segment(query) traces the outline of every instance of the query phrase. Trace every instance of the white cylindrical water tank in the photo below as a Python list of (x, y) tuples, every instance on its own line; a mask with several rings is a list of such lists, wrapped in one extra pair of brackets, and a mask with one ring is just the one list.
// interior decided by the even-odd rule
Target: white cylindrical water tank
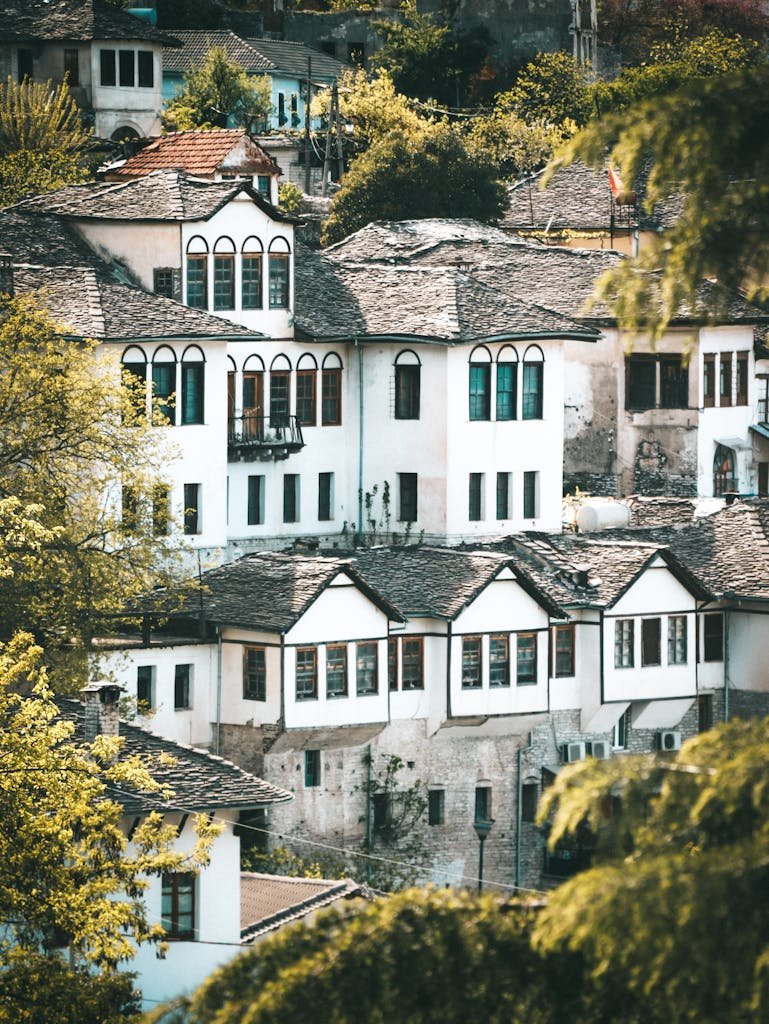
[(577, 513), (577, 523), (578, 531), (582, 533), (593, 532), (613, 528), (621, 528), (628, 527), (630, 523), (630, 511), (628, 507), (620, 502), (601, 502), (581, 505)]

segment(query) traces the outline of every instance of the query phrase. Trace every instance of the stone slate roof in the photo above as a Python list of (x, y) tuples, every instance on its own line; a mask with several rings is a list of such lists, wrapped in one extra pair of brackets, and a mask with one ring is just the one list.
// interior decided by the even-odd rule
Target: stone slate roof
[(185, 601), (186, 612), (198, 616), (200, 607), (207, 621), (221, 625), (283, 633), (291, 629), (309, 607), (340, 574), (347, 574), (361, 591), (392, 619), (401, 621), (399, 611), (356, 571), (348, 558), (309, 556), (264, 552), (247, 555), (202, 574), (203, 590)]
[(255, 204), (274, 220), (287, 223), (297, 223), (298, 219), (283, 213), (262, 198), (246, 180), (215, 182), (194, 177), (177, 169), (157, 170), (144, 177), (116, 182), (94, 182), (69, 186), (24, 201), (11, 209), (50, 213), (68, 217), (111, 220), (186, 221), (207, 220), (241, 192), (245, 192)]
[(126, 12), (105, 0), (0, 0), (0, 43), (16, 43), (37, 40), (41, 41), (142, 40), (161, 43), (169, 47), (179, 47), (179, 42), (171, 35), (159, 30), (148, 22)]
[(453, 267), (399, 267), (376, 263), (356, 263), (343, 259), (330, 259), (323, 254), (302, 248), (296, 259), (296, 298), (295, 321), (300, 333), (308, 338), (403, 337), (458, 343), (497, 337), (522, 337), (567, 336), (593, 341), (595, 333), (572, 320), (499, 289)]
[(355, 260), (384, 260), (405, 261), (428, 255), (444, 242), (472, 243), (484, 248), (497, 243), (505, 247), (514, 244), (532, 244), (509, 232), (469, 218), (426, 218), (400, 221), (375, 221), (325, 249), (324, 254)]
[[(162, 169), (181, 169), (192, 175), (213, 176), (236, 146), (246, 139), (248, 172), (275, 175), (281, 173), (279, 168), (263, 149), (259, 146), (241, 129), (211, 129), (213, 130), (170, 133), (157, 138), (123, 163), (120, 167), (110, 171), (111, 176), (119, 176), (123, 178), (140, 177)], [(240, 159), (237, 166), (241, 167), (245, 161)]]
[(163, 72), (183, 74), (192, 68), (201, 66), (210, 50), (214, 47), (225, 49), (229, 60), (240, 65), (248, 72), (265, 72), (274, 69), (272, 61), (257, 51), (254, 46), (230, 30), (190, 30), (181, 28), (173, 30), (173, 34), (182, 46), (163, 52)]
[(244, 943), (250, 943), (259, 937), (284, 925), (298, 920), (338, 901), (367, 895), (366, 890), (350, 879), (334, 880), (280, 876), (249, 872), (242, 872), (240, 878), (241, 938)]
[[(245, 771), (232, 763), (212, 754), (158, 737), (139, 727), (120, 722), (120, 734), (125, 740), (124, 752), (128, 756), (137, 755), (152, 761), (151, 772), (156, 781), (173, 789), (173, 796), (167, 798), (157, 793), (145, 793), (114, 787), (108, 790), (110, 796), (122, 805), (127, 815), (143, 815), (153, 811), (170, 811), (201, 812), (226, 808), (250, 808), (291, 800), (291, 794)], [(75, 740), (83, 740), (84, 708), (80, 701), (58, 697), (57, 702), (63, 718), (76, 723)]]
[(246, 41), (255, 50), (270, 62), (275, 71), (284, 73), (288, 77), (295, 77), (306, 82), (309, 57), (312, 62), (312, 78), (327, 81), (337, 78), (345, 71), (352, 70), (351, 65), (339, 61), (327, 54), (299, 42), (284, 40), (248, 37)]
[(197, 339), (253, 339), (262, 336), (230, 321), (130, 285), (117, 283), (107, 277), (105, 264), (102, 272), (93, 267), (13, 265), (16, 293), (37, 293), (41, 304), (66, 333), (77, 338), (91, 338), (99, 341)]
[(521, 585), (546, 611), (559, 617), (563, 614), (552, 595), (535, 583), (532, 576), (518, 561), (503, 553), (490, 551), (466, 551), (453, 548), (407, 546), (386, 548), (361, 549), (355, 553), (355, 563), (363, 577), (381, 592), (406, 616), (424, 616), (452, 621), (506, 566), (511, 569)]
[(105, 269), (106, 265), (82, 238), (75, 229), (57, 216), (26, 211), (18, 208), (0, 210), (0, 252), (11, 254), (15, 263), (28, 263), (41, 266), (60, 267), (65, 265)]

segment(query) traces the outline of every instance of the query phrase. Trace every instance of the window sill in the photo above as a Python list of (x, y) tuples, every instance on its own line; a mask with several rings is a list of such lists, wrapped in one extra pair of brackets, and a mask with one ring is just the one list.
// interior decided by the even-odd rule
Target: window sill
[(297, 703), (298, 702), (304, 702), (315, 701), (318, 699), (317, 694), (313, 695), (297, 695), (295, 699)]
[(356, 697), (362, 697), (379, 696), (379, 690), (369, 690), (365, 691), (356, 691)]
[(326, 696), (328, 700), (335, 700), (344, 699), (348, 697), (348, 693), (346, 692), (331, 693), (327, 692)]
[(258, 696), (243, 694), (243, 700), (245, 700), (257, 702), (266, 703), (266, 696)]
[(531, 680), (516, 680), (516, 687), (529, 686), (537, 686), (537, 682), (536, 678)]

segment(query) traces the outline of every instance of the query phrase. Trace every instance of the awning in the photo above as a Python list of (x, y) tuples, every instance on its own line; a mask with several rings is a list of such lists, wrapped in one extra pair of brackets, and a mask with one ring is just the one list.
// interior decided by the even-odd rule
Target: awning
[(729, 438), (715, 439), (716, 443), (717, 444), (736, 451), (749, 449), (751, 446), (746, 437), (731, 437)]
[(655, 729), (670, 729), (678, 725), (683, 717), (693, 704), (695, 698), (690, 698), (651, 701), (643, 703), (634, 703), (631, 718), (631, 724), (633, 728)]
[(332, 728), (324, 727), (304, 729), (291, 729), (282, 733), (270, 748), (269, 753), (289, 751), (301, 751), (307, 749), (329, 749), (361, 746), (370, 742), (385, 728), (385, 723), (380, 724), (360, 725)]
[(582, 709), (581, 716), (581, 725), (580, 732), (585, 733), (606, 733), (613, 729), (630, 705), (628, 702), (602, 704), (596, 709)]
[(769, 424), (762, 423), (756, 424), (750, 426), (749, 430), (763, 437), (769, 439)]

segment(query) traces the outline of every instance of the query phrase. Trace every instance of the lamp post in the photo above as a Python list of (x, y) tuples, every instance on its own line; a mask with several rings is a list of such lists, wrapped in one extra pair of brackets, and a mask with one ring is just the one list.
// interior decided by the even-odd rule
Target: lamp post
[(479, 856), (478, 879), (478, 892), (481, 893), (483, 888), (484, 845), (494, 823), (494, 819), (475, 819), (473, 826), (479, 840)]

